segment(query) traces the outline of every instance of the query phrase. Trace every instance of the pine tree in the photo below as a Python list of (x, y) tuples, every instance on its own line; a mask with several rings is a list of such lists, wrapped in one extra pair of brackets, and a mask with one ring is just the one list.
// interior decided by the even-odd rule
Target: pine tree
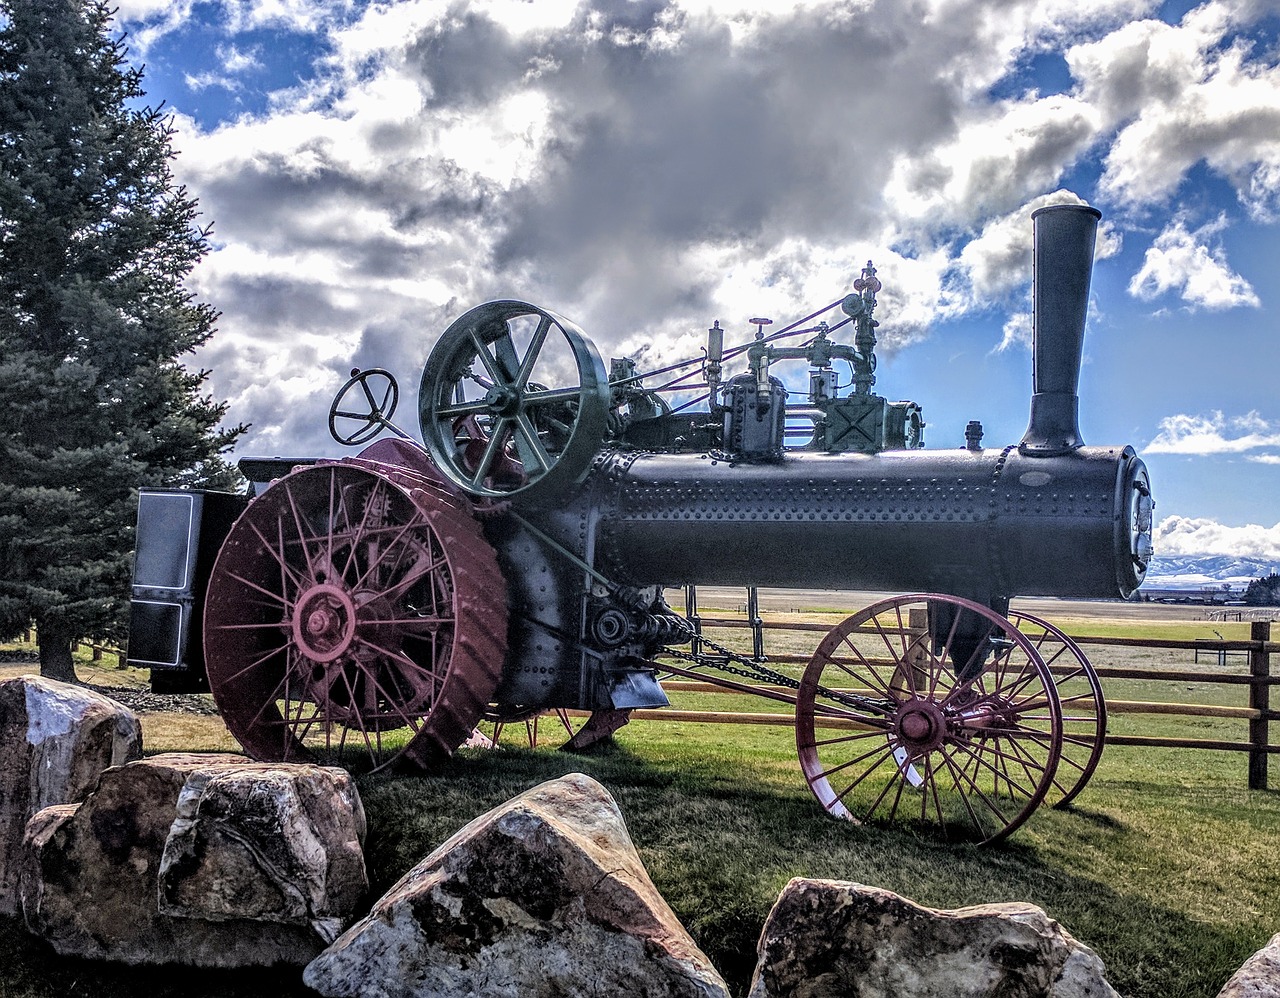
[(0, 0), (0, 400), (0, 640), (37, 624), (42, 675), (75, 681), (70, 645), (79, 638), (122, 639), (129, 591), (137, 487), (171, 485), (226, 486), (234, 474), (220, 457), (245, 427), (219, 428), (226, 407), (201, 393), (208, 371), (188, 370), (179, 358), (206, 342), (215, 329), (217, 310), (196, 300), (183, 283), (209, 246), (209, 230), (197, 226), (198, 206), (171, 174), (173, 121), (162, 109), (143, 106), (142, 71), (128, 66), (124, 41), (110, 34), (112, 10), (95, 0)]

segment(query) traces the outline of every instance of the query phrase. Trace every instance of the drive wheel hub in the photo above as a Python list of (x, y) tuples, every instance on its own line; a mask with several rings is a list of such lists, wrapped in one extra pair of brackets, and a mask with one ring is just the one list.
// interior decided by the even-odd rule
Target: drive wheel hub
[(344, 589), (331, 584), (319, 584), (303, 593), (296, 604), (293, 620), (293, 635), (296, 645), (308, 659), (318, 662), (330, 662), (341, 656), (350, 648), (356, 630), (356, 607)]

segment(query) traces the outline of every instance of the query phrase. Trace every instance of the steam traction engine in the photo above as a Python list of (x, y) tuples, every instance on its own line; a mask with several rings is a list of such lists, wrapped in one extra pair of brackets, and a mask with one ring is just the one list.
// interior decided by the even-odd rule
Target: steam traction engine
[[(493, 301), (466, 312), (443, 333), (425, 365), (420, 391), (421, 446), (392, 422), (399, 387), (385, 370), (355, 372), (329, 410), (333, 436), (364, 451), (341, 461), (241, 461), (258, 488), (255, 499), (156, 491), (141, 496), (131, 655), (169, 689), (206, 678), (228, 726), (250, 755), (265, 760), (371, 757), (373, 764), (427, 765), (466, 742), (482, 718), (515, 719), (558, 707), (592, 711), (578, 744), (612, 732), (636, 708), (667, 705), (661, 677), (692, 678), (794, 704), (800, 767), (818, 799), (832, 815), (860, 818), (916, 817), (988, 842), (1007, 836), (1044, 798), (1061, 804), (1080, 791), (1102, 751), (1106, 720), (1098, 679), (1077, 646), (1047, 622), (1008, 611), (1011, 596), (1125, 597), (1141, 583), (1149, 555), (1152, 506), (1146, 469), (1130, 447), (1085, 447), (1077, 429), (1077, 386), (1098, 211), (1073, 204), (1035, 212), (1035, 380), (1029, 427), (1020, 444), (989, 450), (972, 422), (963, 449), (924, 451), (920, 407), (873, 395), (877, 277), (869, 263), (850, 295), (772, 334), (764, 318), (747, 344), (727, 349), (717, 322), (701, 358), (643, 374), (627, 359), (605, 368), (592, 342), (568, 319), (523, 301)], [(801, 671), (718, 646), (699, 631), (693, 602), (698, 584), (910, 591), (867, 608), (836, 625)], [(786, 359), (809, 362), (810, 392), (797, 406), (771, 366)], [(667, 607), (664, 587), (689, 586), (686, 616)], [(701, 395), (673, 409), (668, 397)], [(831, 335), (849, 326), (851, 345)], [(725, 380), (731, 360), (746, 368)]]

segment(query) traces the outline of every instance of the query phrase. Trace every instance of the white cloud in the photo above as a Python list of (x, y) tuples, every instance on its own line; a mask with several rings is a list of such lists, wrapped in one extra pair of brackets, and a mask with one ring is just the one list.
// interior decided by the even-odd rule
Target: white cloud
[(1258, 6), (1214, 0), (1191, 10), (1177, 26), (1154, 20), (1133, 21), (1099, 40), (1075, 46), (1066, 55), (1073, 74), (1080, 83), (1080, 97), (1102, 114), (1104, 131), (1118, 130), (1107, 153), (1101, 187), (1110, 196), (1137, 208), (1167, 202), (1194, 165), (1203, 162), (1233, 185), (1242, 201), (1257, 218), (1270, 218), (1280, 206), (1280, 191), (1274, 182), (1280, 170), (1280, 68), (1270, 54), (1258, 52), (1235, 31), (1263, 13)]
[(1259, 307), (1260, 299), (1248, 281), (1230, 269), (1221, 246), (1209, 246), (1208, 241), (1226, 225), (1225, 217), (1220, 216), (1216, 221), (1189, 232), (1185, 218), (1178, 217), (1168, 224), (1147, 250), (1141, 267), (1128, 284), (1130, 295), (1149, 301), (1170, 292), (1176, 292), (1189, 306), (1217, 310), (1243, 306)]
[(1153, 544), (1159, 556), (1207, 556), (1222, 555), (1255, 559), (1264, 561), (1280, 559), (1280, 522), (1270, 527), (1254, 524), (1239, 526), (1227, 526), (1211, 519), (1171, 516), (1160, 521), (1153, 530)]
[[(1269, 422), (1253, 411), (1241, 416), (1226, 417), (1220, 410), (1206, 415), (1177, 414), (1160, 419), (1158, 435), (1143, 449), (1147, 453), (1160, 453), (1186, 455), (1239, 454), (1264, 448), (1280, 448), (1280, 424)], [(1261, 457), (1263, 463), (1271, 463), (1270, 457)]]
[[(936, 323), (1026, 302), (1034, 206), (1080, 198), (1060, 185), (1072, 165), (1097, 154), (1141, 110), (1123, 102), (1123, 64), (1134, 44), (1119, 25), (1154, 8), (1152, 0), (923, 0), (917, 7), (884, 0), (814, 0), (782, 9), (767, 0), (630, 3), (499, 0), (334, 6), (317, 0), (227, 0), (217, 7), (227, 35), (224, 66), (245, 68), (254, 54), (233, 33), (255, 24), (317, 32), (324, 53), (309, 80), (270, 96), (267, 111), (204, 131), (184, 119), (176, 168), (216, 225), (217, 251), (196, 272), (197, 289), (224, 310), (212, 386), (264, 439), (284, 440), (304, 424), (322, 427), (322, 400), (283, 415), (256, 389), (266, 354), (286, 358), (279, 370), (302, 383), (336, 388), (353, 361), (385, 364), (413, 379), (437, 333), (464, 309), (488, 297), (518, 295), (559, 310), (581, 324), (605, 355), (648, 342), (655, 355), (688, 354), (714, 318), (734, 329), (758, 309), (781, 321), (841, 296), (869, 256), (880, 269), (883, 352), (923, 337)], [(1035, 56), (1115, 35), (1113, 44), (1090, 52), (1107, 87), (990, 97), (990, 89)], [(1167, 284), (1207, 307), (1240, 287), (1224, 264), (1222, 281)], [(1138, 288), (1164, 288), (1180, 245), (1167, 241)], [(1022, 342), (1029, 325), (1018, 316), (992, 318), (991, 341)], [(1111, 218), (1101, 230), (1097, 258), (1115, 253), (1120, 234)], [(315, 348), (307, 330), (349, 349), (348, 357)], [(314, 429), (297, 446), (326, 446)], [(204, 82), (231, 85), (231, 73)], [(1242, 55), (1237, 75), (1254, 71)]]

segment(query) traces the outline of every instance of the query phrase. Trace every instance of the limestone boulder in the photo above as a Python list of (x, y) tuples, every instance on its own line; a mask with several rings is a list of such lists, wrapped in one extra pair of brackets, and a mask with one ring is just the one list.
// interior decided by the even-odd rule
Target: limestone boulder
[(758, 948), (759, 960), (748, 998), (1119, 998), (1105, 979), (1101, 959), (1036, 906), (1018, 903), (990, 904), (951, 910), (928, 909), (888, 891), (852, 883), (796, 878), (787, 885), (767, 919)]
[(566, 995), (626, 995), (630, 998), (728, 998), (725, 984), (654, 887), (631, 841), (616, 803), (599, 783), (578, 773), (534, 788), (469, 823), (400, 880), (372, 909), (304, 970), (304, 983), (326, 996), (469, 998), (555, 998)]
[(19, 883), (24, 829), (31, 816), (48, 806), (82, 800), (106, 769), (141, 757), (142, 735), (138, 717), (119, 703), (86, 688), (33, 676), (23, 676), (0, 681), (0, 775), (0, 914), (13, 915), (19, 912)]
[(1251, 956), (1229, 980), (1220, 992), (1217, 998), (1280, 998), (1280, 934), (1275, 934), (1264, 947)]
[(354, 785), (346, 772), (316, 766), (259, 764), (223, 755), (168, 754), (108, 770), (82, 804), (47, 809), (30, 820), (26, 840), (29, 856), (22, 883), (23, 911), (29, 928), (63, 954), (133, 963), (172, 963), (216, 967), (306, 964), (356, 915), (367, 885), (361, 848), (365, 820)]

